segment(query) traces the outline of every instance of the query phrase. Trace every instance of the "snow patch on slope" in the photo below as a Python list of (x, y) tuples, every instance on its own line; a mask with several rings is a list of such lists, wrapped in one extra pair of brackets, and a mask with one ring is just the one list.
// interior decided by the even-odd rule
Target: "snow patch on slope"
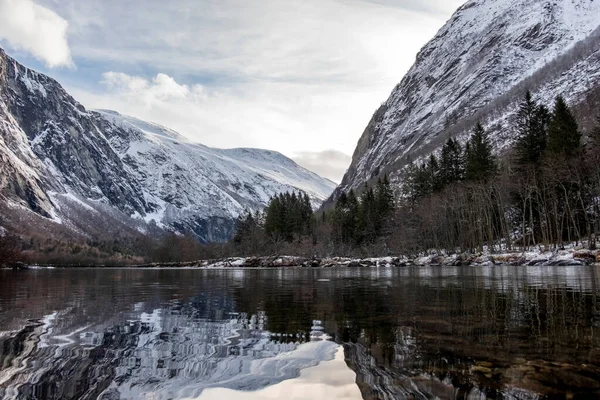
[(301, 167), (279, 153), (255, 149), (213, 149), (191, 141), (171, 129), (111, 111), (88, 111), (67, 93), (55, 80), (22, 66), (0, 49), (0, 195), (5, 204), (15, 204), (66, 226), (82, 226), (85, 231), (93, 225), (88, 218), (100, 222), (114, 218), (131, 228), (156, 232), (152, 225), (139, 226), (154, 221), (158, 227), (178, 232), (192, 232), (205, 241), (224, 241), (231, 236), (235, 220), (244, 210), (261, 210), (273, 195), (287, 191), (304, 191), (311, 197), (314, 206), (318, 206), (335, 188), (333, 183)]
[(131, 167), (138, 180), (142, 182), (147, 202), (154, 205), (154, 210), (143, 217), (146, 221), (154, 220), (158, 223), (168, 223), (172, 220), (191, 215), (208, 215), (234, 219), (247, 208), (253, 210), (263, 208), (273, 195), (285, 191), (302, 190), (308, 194), (316, 207), (332, 192), (335, 184), (299, 166), (288, 158), (277, 152), (255, 149), (215, 149), (193, 142), (172, 130), (112, 111), (102, 110), (97, 112), (116, 126), (126, 131), (129, 137), (115, 136), (109, 139), (123, 161)]

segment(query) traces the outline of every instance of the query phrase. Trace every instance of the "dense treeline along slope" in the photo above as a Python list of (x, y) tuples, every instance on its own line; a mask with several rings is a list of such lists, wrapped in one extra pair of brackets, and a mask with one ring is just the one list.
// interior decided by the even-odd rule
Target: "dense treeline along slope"
[(56, 236), (57, 232), (85, 239), (103, 239), (171, 231), (193, 234), (202, 241), (222, 241), (231, 238), (235, 220), (245, 209), (258, 210), (266, 205), (270, 197), (282, 192), (300, 190), (308, 195), (312, 205), (319, 205), (333, 190), (334, 184), (301, 167), (279, 153), (256, 149), (215, 149), (194, 143), (169, 129), (110, 111), (88, 111), (74, 99), (53, 79), (23, 66), (0, 50), (0, 199), (1, 215), (0, 225), (8, 229), (32, 230), (44, 237)]
[(403, 206), (395, 217), (403, 222), (404, 227), (396, 230), (391, 241), (406, 251), (433, 248), (451, 251), (462, 250), (502, 249), (525, 248), (539, 244), (561, 246), (565, 243), (587, 240), (590, 248), (596, 249), (595, 239), (598, 232), (600, 188), (598, 177), (600, 170), (600, 116), (593, 129), (583, 136), (576, 118), (562, 96), (558, 96), (551, 107), (536, 102), (528, 91), (519, 106), (514, 124), (511, 128), (515, 133), (514, 144), (502, 158), (498, 159), (493, 155), (489, 136), (479, 123), (463, 150), (452, 138), (443, 146), (440, 158), (433, 155), (420, 165), (410, 164), (406, 175)]
[(348, 194), (342, 193), (331, 212), (312, 212), (308, 197), (299, 193), (285, 193), (271, 199), (263, 213), (247, 213), (239, 217), (231, 249), (239, 255), (291, 254), (322, 257), (334, 255), (348, 255), (354, 253), (366, 253), (379, 254), (391, 251), (385, 240), (395, 230), (392, 223), (395, 207), (394, 195), (389, 180), (385, 177), (378, 181), (375, 187), (364, 186), (360, 197), (351, 189)]
[[(460, 8), (430, 42), (418, 54), (415, 64), (374, 114), (358, 143), (351, 165), (333, 199), (344, 190), (357, 189), (366, 182), (388, 173), (393, 182), (401, 181), (407, 163), (439, 150), (448, 137), (455, 137), (464, 142), (475, 123), (480, 120), (488, 127), (491, 143), (495, 152), (506, 150), (514, 136), (507, 126), (524, 91), (531, 90), (543, 103), (550, 103), (555, 96), (562, 94), (570, 104), (588, 110), (591, 95), (598, 97), (600, 70), (600, 4), (597, 0), (470, 0)], [(581, 119), (586, 127), (590, 119)]]
[(235, 243), (243, 254), (267, 254), (290, 249), (305, 256), (354, 255), (362, 256), (403, 255), (418, 255), (433, 250), (455, 253), (525, 250), (538, 246), (548, 249), (563, 247), (565, 243), (585, 244), (592, 250), (596, 249), (597, 235), (600, 231), (600, 102), (596, 124), (584, 134), (572, 110), (561, 95), (548, 105), (540, 103), (528, 91), (520, 103), (512, 125), (506, 127), (514, 132), (513, 145), (501, 156), (494, 155), (490, 134), (480, 122), (476, 124), (464, 146), (454, 138), (448, 138), (439, 155), (431, 154), (426, 160), (408, 165), (400, 195), (396, 199), (386, 176), (373, 186), (364, 185), (358, 197), (353, 189), (341, 192), (333, 208), (314, 215), (302, 213), (302, 197), (288, 194), (272, 200), (264, 215), (248, 214), (239, 220)]

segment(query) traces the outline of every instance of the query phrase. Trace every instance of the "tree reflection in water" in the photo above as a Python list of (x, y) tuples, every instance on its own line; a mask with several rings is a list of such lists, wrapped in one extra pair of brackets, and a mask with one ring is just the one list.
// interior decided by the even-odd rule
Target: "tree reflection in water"
[(299, 351), (288, 353), (321, 333), (320, 326), (338, 343), (343, 345), (346, 364), (357, 373), (356, 381), (364, 399), (441, 398), (534, 398), (538, 396), (582, 398), (600, 394), (600, 345), (597, 295), (598, 271), (593, 267), (548, 267), (521, 268), (499, 267), (490, 268), (445, 268), (216, 271), (198, 270), (66, 270), (18, 272), (0, 271), (0, 361), (0, 398), (74, 399), (79, 398), (173, 398), (196, 397), (209, 387), (248, 391), (274, 386), (286, 379), (298, 376), (301, 370), (333, 358), (335, 346), (323, 346), (311, 356)]

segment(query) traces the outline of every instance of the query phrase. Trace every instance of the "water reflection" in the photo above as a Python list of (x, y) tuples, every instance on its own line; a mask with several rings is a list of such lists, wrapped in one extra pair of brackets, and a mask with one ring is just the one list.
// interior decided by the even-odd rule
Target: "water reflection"
[[(362, 399), (360, 391), (355, 384), (356, 376), (347, 366), (344, 360), (344, 352), (342, 347), (338, 347), (334, 360), (323, 362), (316, 366), (302, 370), (298, 378), (284, 381), (261, 390), (251, 392), (245, 391), (238, 391), (224, 388), (208, 389), (201, 394), (198, 400), (265, 400), (274, 399), (278, 400), (284, 398), (288, 400), (319, 399), (358, 400)], [(301, 345), (298, 350), (314, 353), (314, 346), (330, 346), (332, 345), (321, 342)]]
[[(228, 393), (224, 398), (269, 398), (282, 391), (309, 392), (307, 398), (335, 398), (344, 391), (352, 399), (359, 389), (364, 399), (445, 398), (584, 398), (600, 394), (600, 314), (597, 301), (598, 270), (593, 267), (468, 267), (393, 269), (267, 270), (245, 271), (171, 270), (46, 270), (24, 272), (0, 271), (0, 382), (0, 398), (76, 399), (202, 398)], [(346, 368), (339, 369), (340, 379), (329, 382), (318, 365), (334, 367), (338, 344), (343, 345)], [(328, 333), (334, 341), (309, 344), (313, 340), (323, 339)]]

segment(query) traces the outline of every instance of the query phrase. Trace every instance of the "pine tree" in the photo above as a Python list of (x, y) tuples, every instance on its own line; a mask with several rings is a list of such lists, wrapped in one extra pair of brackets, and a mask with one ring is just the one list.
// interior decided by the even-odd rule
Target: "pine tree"
[(495, 159), (492, 153), (491, 145), (487, 134), (480, 122), (475, 127), (467, 148), (466, 157), (465, 176), (466, 180), (477, 181), (486, 181), (495, 175), (497, 171)]
[(233, 239), (233, 242), (238, 245), (251, 240), (257, 231), (261, 229), (260, 222), (260, 215), (258, 212), (254, 215), (248, 210), (247, 210), (237, 218), (236, 224), (236, 228)]
[(375, 194), (372, 188), (371, 188), (365, 183), (361, 197), (359, 208), (358, 224), (357, 229), (357, 234), (354, 240), (359, 244), (364, 241), (371, 242), (377, 236), (377, 228), (379, 216), (378, 215), (377, 204)]
[(301, 212), (302, 214), (302, 219), (304, 222), (302, 235), (311, 235), (314, 233), (315, 221), (312, 207), (310, 199), (308, 194), (304, 193), (302, 200)]
[(539, 106), (533, 99), (531, 92), (528, 91), (522, 103), (520, 104), (517, 116), (517, 129), (518, 135), (515, 147), (517, 154), (517, 161), (518, 165), (538, 164), (542, 157), (547, 145), (547, 131), (550, 114), (547, 108), (543, 105)]
[(383, 179), (379, 179), (375, 193), (376, 212), (375, 225), (375, 233), (377, 237), (381, 236), (383, 232), (383, 228), (388, 225), (388, 221), (391, 217), (395, 210), (394, 193), (391, 187), (391, 184), (387, 175), (385, 175)]
[(359, 202), (354, 190), (351, 189), (348, 194), (348, 212), (345, 224), (347, 234), (346, 243), (351, 243), (355, 241), (359, 235), (358, 231)]
[(573, 157), (581, 147), (581, 134), (576, 119), (562, 96), (557, 96), (554, 107), (548, 126), (548, 144), (547, 148), (550, 154), (559, 155), (563, 155), (567, 157)]
[(333, 217), (333, 221), (335, 240), (342, 243), (349, 244), (354, 242), (356, 236), (358, 223), (359, 203), (352, 189), (348, 193), (342, 192), (336, 203)]
[(292, 242), (294, 239), (310, 235), (312, 234), (314, 224), (311, 204), (308, 195), (304, 193), (286, 192), (271, 198), (265, 212), (265, 234), (275, 241), (282, 241)]
[(451, 137), (443, 146), (441, 152), (439, 172), (439, 180), (442, 187), (443, 187), (462, 180), (464, 176), (464, 159), (462, 153), (462, 149), (459, 142)]
[(417, 187), (418, 176), (419, 174), (419, 169), (412, 160), (409, 160), (406, 170), (405, 176), (404, 183), (402, 187), (402, 195), (408, 200), (410, 204), (414, 204), (419, 197), (420, 194)]
[(375, 197), (376, 196), (377, 211), (380, 216), (384, 218), (389, 216), (393, 212), (394, 208), (394, 194), (392, 189), (391, 184), (387, 175), (385, 175), (383, 179), (378, 181)]
[(433, 154), (431, 154), (427, 163), (427, 168), (429, 192), (430, 193), (438, 192), (442, 187), (440, 180), (440, 168), (439, 163), (437, 157)]
[(418, 168), (416, 177), (415, 182), (415, 188), (419, 198), (424, 197), (429, 195), (433, 192), (432, 190), (431, 167), (430, 169), (428, 163), (422, 163)]

